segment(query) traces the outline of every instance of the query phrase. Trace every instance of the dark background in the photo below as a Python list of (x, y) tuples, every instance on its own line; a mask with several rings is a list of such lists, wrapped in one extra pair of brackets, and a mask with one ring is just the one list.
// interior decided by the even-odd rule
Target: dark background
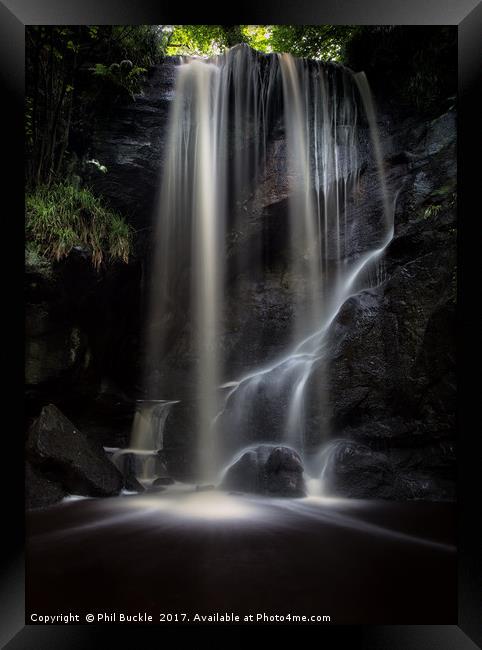
[[(240, 22), (254, 24), (282, 23), (309, 24), (459, 24), (459, 296), (458, 321), (459, 343), (459, 398), (458, 419), (461, 453), (459, 457), (459, 626), (427, 626), (326, 627), (315, 630), (319, 641), (325, 640), (328, 648), (342, 644), (369, 649), (461, 649), (474, 647), (467, 635), (480, 645), (482, 641), (481, 621), (480, 558), (480, 457), (474, 448), (481, 428), (469, 417), (476, 412), (478, 383), (476, 373), (462, 372), (462, 361), (470, 358), (475, 368), (477, 295), (472, 282), (478, 275), (478, 258), (472, 247), (478, 244), (480, 167), (477, 158), (480, 147), (480, 104), (475, 101), (480, 82), (482, 6), (473, 0), (433, 0), (404, 2), (341, 0), (328, 3), (301, 2), (281, 4), (273, 0), (263, 3), (248, 2), (243, 5), (243, 16), (225, 16), (211, 4), (207, 7), (200, 4), (188, 14), (189, 23)], [(3, 413), (11, 416), (9, 425), (4, 417), (3, 467), (8, 471), (4, 477), (4, 512), (1, 598), (2, 643), (13, 637), (23, 624), (23, 428), (23, 313), (22, 308), (23, 254), (23, 24), (110, 24), (185, 23), (188, 19), (153, 0), (130, 2), (88, 0), (83, 3), (63, 0), (9, 0), (0, 4), (0, 78), (3, 88), (3, 106), (8, 111), (2, 122), (4, 129), (3, 157), (8, 172), (2, 176), (10, 207), (4, 207), (3, 222), (9, 228), (3, 239), (4, 267), (2, 322), (9, 328), (3, 338), (3, 353), (11, 351), (13, 363), (4, 377), (7, 390), (3, 403)], [(11, 650), (23, 648), (99, 648), (112, 643), (114, 629), (83, 626), (59, 627), (24, 627), (8, 645)], [(139, 630), (125, 627), (121, 636), (129, 647), (139, 644)], [(228, 643), (236, 646), (246, 641), (247, 625), (234, 638), (231, 631)], [(159, 643), (166, 639), (156, 626), (142, 629)], [(220, 627), (215, 630), (219, 644), (226, 645), (226, 627)], [(290, 631), (294, 641), (298, 640), (298, 630)]]

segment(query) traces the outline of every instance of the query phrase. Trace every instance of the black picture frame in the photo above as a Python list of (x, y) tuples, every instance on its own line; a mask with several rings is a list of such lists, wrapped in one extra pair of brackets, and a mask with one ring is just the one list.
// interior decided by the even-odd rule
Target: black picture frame
[[(22, 418), (23, 368), (22, 360), (24, 319), (22, 307), (24, 167), (23, 151), (24, 27), (30, 24), (164, 24), (204, 23), (237, 22), (256, 24), (330, 24), (457, 25), (459, 42), (458, 157), (459, 198), (458, 207), (459, 243), (458, 267), (459, 285), (458, 406), (459, 454), (458, 506), (459, 522), (458, 545), (459, 586), (458, 591), (458, 625), (428, 625), (325, 626), (316, 630), (318, 641), (369, 650), (461, 650), (482, 647), (481, 558), (482, 540), (480, 534), (480, 457), (474, 450), (475, 439), (480, 437), (480, 427), (469, 426), (469, 418), (477, 405), (476, 383), (460, 370), (465, 350), (471, 358), (471, 341), (476, 341), (476, 302), (468, 282), (477, 276), (476, 234), (471, 233), (480, 217), (476, 210), (480, 171), (476, 163), (480, 147), (477, 137), (482, 113), (475, 97), (481, 85), (480, 70), (482, 59), (482, 5), (478, 0), (327, 0), (316, 2), (310, 0), (249, 2), (239, 5), (243, 17), (225, 14), (228, 7), (202, 6), (192, 10), (153, 0), (0, 0), (0, 77), (3, 89), (2, 101), (6, 114), (3, 119), (5, 172), (2, 176), (3, 197), (9, 197), (9, 207), (4, 214), (4, 252), (13, 252), (4, 271), (4, 350), (15, 350), (13, 361), (5, 372), (4, 410), (15, 416), (10, 426), (4, 425), (3, 465), (6, 484), (4, 491), (2, 577), (0, 587), (0, 645), (8, 649), (98, 648), (111, 643), (115, 626), (24, 626), (24, 514), (23, 481), (24, 446)], [(161, 637), (158, 627), (124, 626), (117, 646), (139, 647), (139, 632), (151, 634), (157, 645)], [(220, 645), (232, 631), (229, 627), (221, 627), (215, 631)], [(242, 645), (246, 626), (229, 645)], [(298, 631), (282, 628), (286, 643)]]

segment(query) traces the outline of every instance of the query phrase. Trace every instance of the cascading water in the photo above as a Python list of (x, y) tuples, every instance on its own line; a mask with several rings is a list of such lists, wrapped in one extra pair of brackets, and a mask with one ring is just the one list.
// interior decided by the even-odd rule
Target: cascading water
[(132, 430), (130, 448), (112, 450), (112, 461), (124, 475), (137, 478), (143, 484), (150, 485), (156, 478), (160, 478), (165, 472), (160, 454), (163, 448), (163, 438), (165, 422), (171, 407), (176, 402), (164, 400), (138, 400)]
[[(376, 265), (393, 234), (393, 217), (384, 178), (373, 103), (366, 78), (338, 65), (295, 59), (289, 55), (260, 55), (243, 45), (209, 61), (186, 59), (179, 65), (159, 205), (156, 252), (153, 268), (146, 354), (146, 392), (149, 398), (162, 398), (170, 378), (158, 382), (166, 354), (184, 320), (191, 322), (191, 343), (195, 369), (191, 395), (195, 396), (198, 449), (198, 480), (213, 481), (232, 455), (253, 442), (283, 442), (296, 448), (304, 458), (313, 457), (328, 436), (329, 409), (324, 366), (325, 334), (345, 299), (359, 289), (366, 270)], [(240, 266), (240, 256), (229, 257), (229, 250), (251, 232), (256, 232), (248, 212), (266, 189), (271, 137), (276, 128), (285, 132), (286, 158), (284, 169), (276, 170), (288, 186), (288, 278), (293, 298), (290, 342), (276, 361), (246, 371), (239, 380), (231, 376), (222, 347), (226, 292), (236, 295)], [(368, 122), (372, 145), (371, 152), (379, 168), (381, 217), (370, 238), (370, 245), (361, 251), (356, 248), (356, 233), (365, 226), (354, 222), (361, 161), (360, 120)], [(307, 389), (317, 394), (318, 408), (325, 415), (315, 435), (305, 430)], [(248, 264), (262, 269), (261, 244), (252, 240)], [(262, 438), (252, 438), (253, 422), (265, 431)]]

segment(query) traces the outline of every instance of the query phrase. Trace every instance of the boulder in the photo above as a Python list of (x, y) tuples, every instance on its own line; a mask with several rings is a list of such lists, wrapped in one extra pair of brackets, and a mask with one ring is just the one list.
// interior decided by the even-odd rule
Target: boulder
[(29, 431), (27, 441), (27, 456), (38, 472), (55, 480), (66, 493), (90, 496), (112, 496), (120, 493), (123, 486), (123, 476), (108, 458), (101, 444), (88, 438), (75, 427), (54, 405), (50, 404), (42, 409), (40, 416), (33, 423)]
[(292, 497), (302, 497), (306, 495), (303, 474), (303, 467), (301, 459), (296, 451), (286, 446), (260, 445), (246, 451), (229, 467), (224, 476), (221, 487), (229, 491), (236, 491), (275, 496)]
[[(405, 450), (391, 449), (374, 451), (370, 446), (350, 440), (341, 440), (334, 444), (333, 452), (328, 457), (328, 461), (323, 473), (324, 490), (328, 493), (341, 497), (368, 499), (373, 498), (404, 501), (405, 500), (418, 499), (438, 501), (453, 500), (455, 496), (453, 488), (454, 477), (450, 475), (450, 465), (453, 458), (448, 449), (429, 447), (421, 450), (417, 453), (410, 449)], [(431, 464), (428, 459), (434, 457)]]
[(56, 503), (62, 500), (66, 496), (66, 492), (61, 484), (51, 479), (27, 461), (25, 468), (25, 501), (27, 509), (32, 509), (45, 507)]
[(173, 478), (168, 476), (162, 476), (164, 477), (159, 477), (154, 480), (152, 484), (154, 486), (166, 486), (171, 485), (175, 482)]

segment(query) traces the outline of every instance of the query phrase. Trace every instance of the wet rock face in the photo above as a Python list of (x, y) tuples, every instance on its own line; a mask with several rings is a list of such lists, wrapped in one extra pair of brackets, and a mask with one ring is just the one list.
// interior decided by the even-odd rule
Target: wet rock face
[(222, 489), (266, 495), (286, 497), (302, 497), (306, 494), (303, 476), (303, 468), (301, 460), (297, 452), (290, 448), (282, 446), (261, 445), (245, 452), (227, 471), (222, 482)]
[[(42, 475), (45, 480), (52, 480), (61, 487), (64, 493), (92, 496), (112, 496), (120, 493), (123, 487), (123, 477), (106, 455), (100, 443), (86, 438), (54, 405), (51, 404), (43, 408), (40, 415), (30, 428), (27, 440), (27, 458), (35, 468), (30, 477), (37, 481), (37, 475)], [(33, 487), (32, 481), (26, 495), (32, 494)]]
[(397, 500), (417, 499), (442, 501), (454, 499), (454, 476), (453, 465), (455, 459), (453, 445), (448, 444), (416, 450), (408, 449), (374, 450), (372, 446), (351, 440), (338, 441), (330, 464), (327, 468), (324, 477), (326, 491), (344, 497), (365, 499), (370, 498)]
[(96, 271), (89, 260), (83, 259), (77, 251), (73, 251), (67, 258), (58, 262), (49, 262), (27, 259), (25, 278), (26, 320), (25, 380), (27, 397), (27, 415), (31, 418), (37, 417), (45, 404), (53, 402), (71, 417), (88, 436), (93, 431), (105, 446), (127, 446), (135, 406), (128, 403), (138, 376), (140, 329), (140, 291), (141, 269), (138, 260), (132, 259), (129, 264), (114, 263)]
[(27, 385), (38, 385), (57, 377), (63, 373), (75, 372), (75, 367), (81, 363), (85, 353), (86, 344), (84, 335), (79, 329), (66, 323), (55, 323), (49, 312), (49, 305), (46, 301), (38, 304), (32, 304), (28, 306), (26, 326), (27, 333), (25, 378)]
[[(456, 391), (455, 360), (456, 258), (456, 192), (455, 117), (451, 111), (438, 119), (409, 131), (407, 126), (384, 142), (389, 153), (401, 149), (414, 153), (402, 163), (401, 157), (389, 158), (387, 169), (390, 188), (399, 190), (395, 213), (395, 236), (386, 250), (378, 284), (355, 294), (344, 303), (331, 328), (327, 370), (330, 398), (331, 432), (334, 437), (348, 438), (353, 444), (335, 457), (334, 483), (342, 494), (406, 499), (410, 498), (445, 499), (454, 497), (455, 473), (454, 441)], [(321, 382), (315, 372), (312, 378), (311, 395), (311, 427), (317, 427), (315, 395)]]
[(116, 107), (114, 114), (106, 116), (98, 122), (94, 131), (91, 159), (97, 160), (108, 169), (106, 174), (102, 173), (93, 165), (86, 165), (85, 180), (97, 192), (105, 196), (113, 207), (118, 209), (138, 226), (149, 224), (159, 185), (162, 161), (167, 140), (167, 124), (169, 108), (174, 95), (176, 67), (179, 62), (179, 57), (167, 57), (164, 62), (152, 69), (141, 93), (135, 97), (135, 101), (129, 101)]

